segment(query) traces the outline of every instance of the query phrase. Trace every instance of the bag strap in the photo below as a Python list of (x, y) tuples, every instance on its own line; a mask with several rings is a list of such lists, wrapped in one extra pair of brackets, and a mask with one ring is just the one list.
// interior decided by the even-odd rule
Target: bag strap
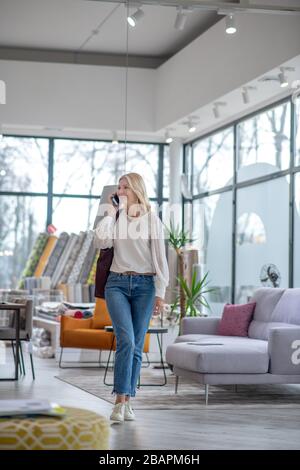
[(151, 209), (149, 212), (149, 217), (148, 215), (149, 221), (149, 233), (150, 247), (151, 249), (152, 241), (152, 226), (151, 221), (152, 223), (151, 216)]

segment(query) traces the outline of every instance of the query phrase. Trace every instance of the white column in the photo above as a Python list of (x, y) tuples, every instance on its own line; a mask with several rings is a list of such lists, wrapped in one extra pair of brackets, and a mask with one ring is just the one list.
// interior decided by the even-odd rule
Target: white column
[(170, 145), (169, 153), (170, 161), (169, 186), (170, 190), (169, 203), (172, 214), (172, 219), (175, 224), (181, 226), (181, 178), (183, 163), (183, 147), (182, 140), (178, 138), (174, 138), (174, 139)]
[[(170, 162), (169, 185), (169, 206), (170, 214), (169, 212), (170, 220), (167, 216), (167, 225), (169, 225), (171, 219), (175, 226), (179, 226), (181, 228), (182, 217), (181, 196), (181, 179), (183, 160), (183, 147), (182, 140), (176, 137), (170, 145), (169, 154)], [(168, 259), (170, 274), (170, 282), (166, 294), (166, 301), (170, 303), (175, 300), (175, 295), (174, 290), (176, 285), (177, 267), (177, 256), (175, 250), (169, 247), (168, 250)]]

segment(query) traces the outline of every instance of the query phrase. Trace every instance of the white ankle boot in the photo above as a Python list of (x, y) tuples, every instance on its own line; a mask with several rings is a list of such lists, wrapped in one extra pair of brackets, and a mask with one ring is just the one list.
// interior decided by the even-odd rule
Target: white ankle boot
[(113, 421), (119, 422), (123, 422), (124, 421), (125, 409), (125, 403), (119, 403), (114, 406), (110, 419)]
[(131, 406), (130, 402), (128, 401), (126, 402), (125, 403), (125, 407), (124, 420), (127, 421), (131, 421), (135, 420), (135, 415)]

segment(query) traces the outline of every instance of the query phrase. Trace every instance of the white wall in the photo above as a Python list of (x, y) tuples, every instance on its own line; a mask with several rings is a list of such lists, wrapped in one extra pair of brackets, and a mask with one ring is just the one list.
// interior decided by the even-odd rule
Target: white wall
[[(104, 67), (80, 65), (7, 61), (0, 61), (1, 77), (6, 83), (6, 105), (1, 107), (1, 120), (3, 124), (37, 125), (55, 127), (69, 127), (93, 129), (124, 130), (125, 126), (125, 69), (117, 67)], [(154, 70), (133, 68), (128, 70), (128, 129), (140, 132), (152, 132), (154, 127)]]

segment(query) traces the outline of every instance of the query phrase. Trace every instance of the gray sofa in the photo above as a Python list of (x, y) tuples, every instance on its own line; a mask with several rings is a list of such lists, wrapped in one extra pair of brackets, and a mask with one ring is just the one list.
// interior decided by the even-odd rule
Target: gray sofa
[(178, 336), (174, 344), (168, 346), (166, 352), (166, 361), (173, 366), (173, 371), (176, 376), (175, 393), (177, 393), (179, 377), (186, 377), (201, 384), (205, 384), (205, 399), (208, 404), (209, 385), (240, 384), (283, 384), (300, 383), (300, 289), (261, 288), (256, 290), (251, 300), (256, 303), (253, 319), (249, 326), (248, 337), (224, 336), (217, 335), (217, 328), (220, 318), (210, 317), (187, 317), (182, 320), (182, 335)]

